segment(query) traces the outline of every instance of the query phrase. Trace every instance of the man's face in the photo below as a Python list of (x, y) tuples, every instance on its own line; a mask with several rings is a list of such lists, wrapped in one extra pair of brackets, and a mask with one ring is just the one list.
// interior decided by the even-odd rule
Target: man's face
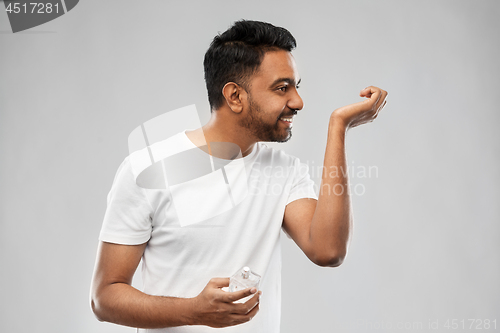
[(293, 117), (303, 106), (303, 102), (297, 91), (300, 80), (294, 59), (290, 53), (286, 51), (281, 50), (279, 51), (271, 51), (266, 53), (257, 73), (252, 76), (250, 80), (250, 87), (247, 91), (248, 95), (246, 107), (247, 111), (244, 118), (239, 122), (241, 126), (248, 129), (253, 136), (259, 141), (278, 142), (287, 142), (291, 137), (292, 133)]

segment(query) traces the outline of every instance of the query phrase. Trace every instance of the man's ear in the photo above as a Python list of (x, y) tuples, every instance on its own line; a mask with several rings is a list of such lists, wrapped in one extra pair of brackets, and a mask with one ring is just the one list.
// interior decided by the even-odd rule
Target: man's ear
[(225, 84), (222, 90), (222, 93), (228, 105), (233, 112), (237, 113), (241, 113), (243, 109), (243, 101), (246, 97), (246, 91), (242, 87), (237, 84), (233, 82), (229, 82)]

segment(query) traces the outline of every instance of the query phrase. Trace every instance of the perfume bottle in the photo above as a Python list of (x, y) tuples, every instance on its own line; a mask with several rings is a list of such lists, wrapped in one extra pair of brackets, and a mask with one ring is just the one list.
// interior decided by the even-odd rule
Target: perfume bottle
[[(236, 272), (230, 279), (229, 291), (232, 292), (254, 287), (259, 291), (259, 285), (261, 276), (251, 271), (249, 267), (245, 266)], [(234, 303), (243, 303), (249, 300), (254, 295), (251, 295), (244, 298), (238, 300)]]

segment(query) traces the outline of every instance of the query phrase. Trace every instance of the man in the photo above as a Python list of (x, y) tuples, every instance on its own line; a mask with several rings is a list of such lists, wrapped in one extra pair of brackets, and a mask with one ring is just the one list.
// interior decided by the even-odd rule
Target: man
[[(210, 121), (201, 128), (180, 133), (165, 141), (166, 149), (182, 147), (181, 151), (208, 144), (210, 154), (216, 142), (235, 143), (241, 151), (250, 188), (244, 200), (228, 211), (201, 222), (183, 226), (175, 213), (172, 190), (147, 190), (137, 186), (127, 157), (120, 167), (108, 197), (108, 206), (103, 225), (91, 293), (91, 306), (98, 319), (128, 326), (172, 332), (209, 332), (211, 327), (227, 327), (226, 332), (279, 332), (281, 264), (279, 238), (281, 228), (294, 240), (311, 261), (320, 266), (333, 267), (340, 265), (346, 256), (352, 221), (347, 175), (328, 171), (346, 169), (345, 136), (348, 129), (373, 120), (384, 106), (387, 92), (375, 87), (367, 87), (359, 94), (367, 100), (337, 109), (330, 115), (322, 181), (318, 198), (313, 190), (313, 183), (297, 159), (265, 145), (261, 141), (285, 142), (290, 139), (294, 117), (304, 104), (297, 91), (300, 79), (291, 51), (295, 46), (295, 39), (287, 30), (263, 22), (239, 21), (221, 35), (215, 37), (205, 56), (205, 77), (212, 114)], [(255, 287), (233, 292), (221, 290), (229, 285), (229, 278), (236, 270), (247, 265), (262, 276), (259, 292)], [(141, 258), (144, 262), (143, 271), (144, 293), (131, 287), (131, 280)], [(251, 295), (245, 303), (234, 302)], [(220, 200), (215, 191), (211, 200)], [(255, 191), (264, 188), (278, 191)]]

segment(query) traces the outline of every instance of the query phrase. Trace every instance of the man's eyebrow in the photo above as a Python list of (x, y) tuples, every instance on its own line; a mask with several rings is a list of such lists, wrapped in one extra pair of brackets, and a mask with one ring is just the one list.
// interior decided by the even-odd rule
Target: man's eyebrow
[(274, 86), (281, 82), (285, 82), (291, 85), (297, 86), (301, 83), (301, 79), (298, 80), (296, 84), (295, 81), (295, 80), (291, 78), (283, 77), (284, 78), (279, 78), (274, 81), (271, 85), (272, 86)]

